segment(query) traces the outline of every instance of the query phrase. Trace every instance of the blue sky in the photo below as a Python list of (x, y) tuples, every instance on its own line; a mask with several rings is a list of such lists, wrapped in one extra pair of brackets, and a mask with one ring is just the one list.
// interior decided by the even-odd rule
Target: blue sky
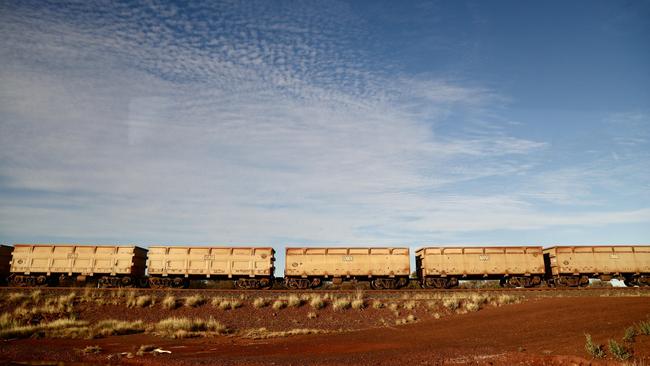
[(169, 244), (295, 245), (338, 244), (371, 245), (589, 244), (647, 243), (650, 232), (650, 1), (438, 2), (236, 2), (148, 3), (3, 1), (0, 9), (0, 242), (46, 242)]

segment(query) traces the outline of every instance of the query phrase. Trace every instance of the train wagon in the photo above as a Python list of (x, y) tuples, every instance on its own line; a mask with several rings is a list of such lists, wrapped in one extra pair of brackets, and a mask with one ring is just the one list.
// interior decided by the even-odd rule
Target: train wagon
[(177, 246), (150, 246), (149, 251), (148, 271), (149, 277), (149, 285), (153, 288), (178, 287), (186, 287), (190, 279), (232, 279), (236, 287), (248, 289), (271, 287), (274, 273), (275, 250), (270, 247), (199, 247)]
[(349, 280), (367, 279), (374, 289), (389, 289), (402, 287), (407, 284), (410, 271), (409, 248), (377, 247), (324, 248), (308, 247), (306, 248), (286, 248), (285, 281), (287, 287), (294, 289), (303, 289), (319, 286), (323, 280), (330, 279), (336, 284)]
[(126, 287), (138, 285), (145, 275), (145, 270), (147, 250), (136, 246), (106, 245), (54, 244), (15, 244), (12, 256), (9, 281), (12, 286), (40, 286), (71, 281), (79, 282), (94, 282), (103, 287)]
[(541, 246), (514, 246), (510, 247), (430, 247), (418, 249), (416, 253), (416, 270), (423, 288), (449, 288), (458, 286), (460, 280), (500, 280), (501, 286), (516, 287), (532, 287), (541, 285), (544, 275), (544, 268), (543, 250)]
[(613, 278), (621, 279), (629, 286), (639, 285), (644, 286), (650, 285), (650, 246), (615, 245), (617, 246), (556, 246), (544, 249), (544, 253), (549, 281), (556, 286), (568, 286), (572, 287), (585, 286), (589, 285), (589, 278), (597, 278), (607, 281)]
[(13, 247), (5, 245), (0, 245), (0, 284), (7, 284), (7, 279), (10, 274), (10, 270), (11, 254), (13, 250)]

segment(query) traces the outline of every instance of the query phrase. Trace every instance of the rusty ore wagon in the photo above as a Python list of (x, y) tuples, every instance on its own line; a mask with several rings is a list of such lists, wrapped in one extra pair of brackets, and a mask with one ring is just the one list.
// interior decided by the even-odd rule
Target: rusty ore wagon
[(288, 287), (294, 289), (304, 289), (321, 285), (322, 281), (331, 279), (334, 284), (339, 284), (345, 280), (369, 280), (372, 287), (376, 289), (389, 289), (402, 287), (407, 284), (410, 271), (409, 248), (377, 247), (352, 247), (346, 248), (338, 247), (307, 247), (305, 248), (286, 248), (285, 265), (285, 282)]
[(501, 286), (522, 287), (532, 287), (541, 285), (544, 275), (544, 263), (542, 246), (513, 246), (511, 247), (432, 247), (422, 248), (416, 251), (416, 270), (423, 288), (449, 288), (458, 286), (460, 280), (500, 280)]
[(150, 246), (149, 251), (148, 271), (149, 277), (149, 285), (153, 288), (178, 287), (187, 287), (189, 279), (232, 279), (238, 288), (269, 288), (272, 284), (274, 271), (275, 251), (270, 247), (200, 247), (178, 246)]
[(96, 281), (99, 286), (106, 287), (125, 287), (139, 285), (145, 275), (145, 270), (147, 250), (136, 246), (101, 245), (57, 244), (15, 244), (12, 256), (9, 280), (10, 284), (16, 286), (31, 286), (62, 283), (72, 280), (78, 283)]
[(639, 246), (622, 245), (618, 246), (557, 246), (544, 249), (546, 268), (550, 283), (556, 286), (567, 286), (576, 287), (589, 285), (589, 278), (598, 278), (605, 281), (615, 278), (623, 280), (627, 286), (639, 285), (644, 286), (650, 285), (650, 246)]

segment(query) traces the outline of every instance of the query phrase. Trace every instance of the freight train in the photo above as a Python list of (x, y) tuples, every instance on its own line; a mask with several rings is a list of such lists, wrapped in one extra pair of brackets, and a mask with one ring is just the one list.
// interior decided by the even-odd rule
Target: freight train
[[(627, 286), (650, 286), (650, 245), (616, 245), (611, 246), (557, 246), (546, 248), (539, 246), (427, 247), (418, 249), (415, 254), (415, 277), (411, 272), (409, 247), (285, 247), (285, 268), (282, 284), (290, 289), (305, 290), (322, 286), (324, 282), (339, 284), (349, 281), (368, 281), (373, 289), (400, 289), (415, 280), (422, 288), (445, 289), (457, 287), (460, 281), (498, 280), (503, 287), (535, 287), (545, 285), (559, 287), (587, 287), (590, 277), (607, 281), (614, 278), (624, 281)], [(91, 283), (101, 287), (186, 288), (191, 280), (212, 281), (231, 281), (237, 289), (268, 289), (279, 279), (275, 277), (275, 250), (269, 247), (179, 246), (151, 246), (147, 249), (132, 245), (26, 244), (16, 244), (12, 246), (0, 246), (0, 276), (11, 286), (50, 286)]]

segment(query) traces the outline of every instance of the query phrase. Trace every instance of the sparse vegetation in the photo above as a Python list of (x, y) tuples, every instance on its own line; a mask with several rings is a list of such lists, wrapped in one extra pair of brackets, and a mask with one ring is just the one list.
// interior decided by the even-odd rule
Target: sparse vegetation
[(260, 297), (257, 297), (253, 302), (253, 306), (256, 308), (260, 308), (265, 307), (269, 305), (270, 301), (264, 298)]
[(325, 307), (325, 303), (321, 297), (320, 295), (316, 295), (312, 297), (310, 301), (310, 306), (315, 309), (321, 309)]
[(594, 343), (590, 334), (585, 333), (585, 349), (589, 355), (590, 355), (594, 358), (604, 358), (605, 356), (605, 352), (602, 345)]
[(277, 300), (273, 302), (272, 308), (276, 310), (279, 310), (284, 308), (287, 306), (286, 302), (285, 302), (281, 300)]
[(286, 331), (270, 331), (266, 328), (259, 328), (255, 329), (250, 329), (243, 334), (243, 338), (262, 339), (272, 338), (279, 337), (285, 337), (295, 335), (317, 334), (320, 333), (327, 333), (327, 331), (318, 329), (293, 329)]
[(650, 335), (650, 320), (646, 321), (642, 321), (637, 324), (637, 327), (639, 334), (646, 335)]
[(365, 303), (363, 299), (356, 299), (351, 302), (351, 306), (353, 309), (360, 310), (364, 308), (365, 307)]
[(190, 296), (185, 299), (185, 306), (190, 307), (197, 307), (202, 305), (206, 303), (206, 299), (201, 295), (199, 294), (195, 294), (197, 295)]
[(82, 353), (87, 354), (96, 354), (102, 352), (102, 348), (100, 346), (96, 345), (92, 346), (89, 346), (85, 347), (82, 351)]
[(308, 318), (311, 319), (317, 318), (317, 314), (314, 312), (309, 312), (307, 315)]
[(333, 301), (332, 308), (336, 311), (338, 311), (347, 309), (351, 307), (351, 303), (350, 299), (344, 298), (340, 298)]
[(460, 302), (458, 298), (454, 297), (449, 297), (451, 298), (444, 299), (443, 302), (443, 306), (448, 309), (452, 311), (453, 311), (459, 308), (460, 304)]
[(126, 302), (127, 307), (131, 308), (136, 307), (141, 307), (141, 308), (153, 305), (153, 301), (152, 297), (147, 295), (137, 296), (137, 297), (131, 293), (129, 297), (127, 299), (127, 304)]
[(612, 339), (611, 338), (608, 342), (608, 346), (610, 354), (620, 361), (624, 361), (630, 358), (632, 355), (629, 349), (624, 345), (619, 343)]
[(379, 309), (384, 308), (384, 304), (380, 301), (378, 300), (374, 300), (372, 303), (372, 307), (375, 309)]
[(182, 318), (172, 317), (162, 320), (154, 325), (154, 331), (159, 335), (174, 338), (184, 338), (222, 334), (226, 334), (229, 332), (228, 328), (211, 317), (207, 320), (200, 319)]
[(396, 325), (408, 324), (409, 323), (414, 323), (417, 319), (414, 315), (410, 314), (405, 318), (401, 319), (397, 319), (395, 322)]
[(290, 307), (298, 307), (302, 305), (302, 301), (298, 296), (294, 295), (290, 295), (287, 300), (287, 305)]
[(480, 305), (478, 303), (470, 301), (466, 301), (464, 305), (465, 305), (465, 309), (469, 312), (475, 312), (479, 310), (480, 309)]
[(168, 295), (162, 300), (161, 304), (163, 308), (170, 310), (176, 309), (179, 305), (178, 302), (174, 296), (170, 295)]
[(123, 335), (130, 334), (141, 333), (145, 331), (145, 326), (143, 322), (139, 320), (137, 321), (125, 321), (109, 319), (100, 321), (91, 329), (91, 337), (95, 338), (116, 335)]
[(632, 326), (627, 328), (626, 327), (625, 332), (623, 337), (623, 341), (626, 342), (630, 342), (628, 343), (634, 342), (634, 341), (636, 334), (636, 329)]
[(403, 306), (404, 309), (410, 310), (414, 309), (417, 305), (418, 304), (414, 301), (408, 301), (404, 303)]

